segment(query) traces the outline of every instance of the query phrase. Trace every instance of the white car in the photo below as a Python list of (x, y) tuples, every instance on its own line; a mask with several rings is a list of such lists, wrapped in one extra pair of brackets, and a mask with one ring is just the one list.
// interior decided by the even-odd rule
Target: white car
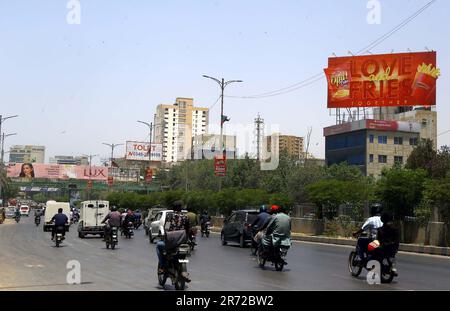
[[(157, 213), (154, 218), (155, 220), (150, 224), (149, 233), (149, 239), (150, 243), (154, 243), (152, 242), (157, 238), (161, 239), (164, 235), (164, 231), (165, 221), (169, 213), (173, 213), (173, 210), (164, 210)], [(182, 213), (187, 213), (187, 211), (182, 209)]]
[(21, 216), (29, 216), (30, 208), (28, 205), (21, 205), (20, 208), (20, 212)]

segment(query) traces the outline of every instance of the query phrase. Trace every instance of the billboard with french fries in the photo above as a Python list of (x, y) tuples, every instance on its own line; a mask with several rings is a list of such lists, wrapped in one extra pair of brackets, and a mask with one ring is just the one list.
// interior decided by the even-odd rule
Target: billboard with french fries
[(328, 66), (325, 70), (328, 83), (328, 108), (373, 107), (400, 106), (429, 106), (436, 105), (436, 81), (441, 74), (436, 62), (436, 52), (402, 53), (328, 58)]

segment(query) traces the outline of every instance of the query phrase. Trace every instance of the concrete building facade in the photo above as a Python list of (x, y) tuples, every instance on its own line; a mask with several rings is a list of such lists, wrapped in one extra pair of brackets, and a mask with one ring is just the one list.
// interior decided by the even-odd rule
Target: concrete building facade
[[(305, 138), (291, 135), (281, 135), (280, 133), (279, 138), (279, 152), (287, 152), (288, 155), (298, 159), (302, 158), (302, 157), (304, 153), (304, 139)], [(271, 136), (266, 137), (267, 141), (268, 151), (270, 151), (271, 141)]]
[[(220, 135), (212, 134), (201, 134), (195, 135), (192, 139), (192, 159), (213, 159), (215, 154), (220, 155)], [(237, 157), (236, 136), (230, 135), (223, 135), (223, 146), (224, 144), (227, 159), (236, 159)]]
[(45, 163), (45, 146), (23, 145), (16, 145), (11, 147), (10, 146), (9, 162), (14, 163)]
[(155, 127), (154, 138), (154, 143), (161, 143), (163, 148), (162, 157), (162, 162), (176, 162), (185, 160), (191, 156), (192, 137), (196, 135), (207, 133), (209, 118), (209, 108), (194, 107), (193, 98), (176, 98), (174, 105), (158, 105), (154, 120)]
[(324, 134), (326, 142), (325, 153), (326, 161), (327, 165), (338, 164), (346, 161), (349, 165), (354, 165), (359, 166), (364, 175), (377, 178), (381, 175), (382, 169), (391, 167), (396, 163), (405, 164), (409, 156), (420, 140), (420, 135), (421, 125), (416, 122), (393, 121), (377, 120), (361, 120), (353, 122), (337, 125), (324, 128)]

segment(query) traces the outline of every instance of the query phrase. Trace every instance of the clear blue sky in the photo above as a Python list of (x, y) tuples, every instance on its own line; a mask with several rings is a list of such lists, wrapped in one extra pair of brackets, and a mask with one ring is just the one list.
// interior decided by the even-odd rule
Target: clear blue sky
[[(0, 0), (0, 113), (4, 115), (20, 114), (20, 118), (9, 120), (4, 123), (6, 133), (17, 132), (18, 136), (7, 138), (6, 147), (15, 144), (38, 144), (47, 146), (47, 157), (59, 154), (99, 154), (107, 158), (110, 151), (102, 142), (121, 143), (127, 140), (147, 140), (147, 129), (135, 121), (141, 119), (152, 121), (156, 106), (162, 103), (173, 103), (176, 97), (193, 97), (196, 105), (210, 107), (217, 99), (219, 90), (212, 81), (202, 78), (203, 74), (232, 79), (243, 79), (244, 83), (231, 85), (227, 90), (228, 95), (249, 95), (273, 90), (295, 83), (322, 71), (327, 65), (327, 59), (333, 52), (340, 56), (360, 49), (394, 27), (425, 4), (429, 0), (380, 0), (382, 6), (380, 26), (367, 24), (367, 0), (325, 1), (302, 1), (230, 0), (204, 1), (81, 0), (81, 25), (66, 24), (67, 0)], [(285, 95), (260, 99), (225, 98), (225, 112), (235, 124), (251, 125), (258, 111), (268, 124), (278, 124), (282, 133), (305, 136), (308, 127), (312, 127), (311, 151), (317, 156), (324, 156), (323, 127), (333, 124), (334, 120), (326, 108), (326, 80), (321, 80), (313, 85)], [(403, 29), (374, 49), (373, 53), (416, 51), (423, 51), (425, 47), (438, 51), (438, 63), (443, 75), (438, 81), (438, 133), (449, 130), (450, 94), (449, 88), (450, 66), (449, 16), (450, 1), (438, 0), (435, 4)], [(218, 104), (211, 110), (210, 121), (218, 124), (220, 111)], [(450, 144), (450, 132), (439, 137), (439, 145)], [(116, 156), (122, 155), (125, 149), (116, 149)]]

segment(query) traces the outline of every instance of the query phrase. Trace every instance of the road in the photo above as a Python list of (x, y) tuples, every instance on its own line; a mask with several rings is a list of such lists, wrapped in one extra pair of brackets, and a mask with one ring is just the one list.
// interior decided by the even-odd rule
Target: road
[[(170, 284), (163, 288), (158, 285), (156, 275), (157, 260), (154, 243), (150, 245), (143, 229), (137, 230), (134, 237), (129, 241), (120, 236), (118, 248), (114, 250), (107, 250), (104, 243), (98, 238), (79, 239), (75, 228), (68, 232), (62, 248), (56, 248), (50, 239), (50, 233), (44, 233), (41, 226), (35, 227), (33, 217), (23, 217), (19, 224), (8, 218), (0, 227), (0, 290), (84, 290), (88, 291), (97, 290), (174, 290)], [(188, 286), (187, 290), (230, 290), (234, 291), (249, 290), (368, 290), (372, 289), (389, 290), (450, 290), (450, 258), (406, 253), (399, 253), (398, 258), (399, 277), (391, 284), (369, 285), (366, 281), (364, 271), (358, 279), (350, 277), (347, 268), (347, 260), (351, 247), (299, 242), (294, 243), (288, 254), (287, 260), (289, 264), (283, 272), (277, 272), (271, 265), (262, 271), (248, 250), (231, 245), (221, 246), (218, 235), (213, 235), (209, 238), (198, 238), (198, 247), (189, 259), (188, 270), (193, 281)], [(66, 277), (69, 270), (66, 266), (69, 260), (78, 260), (81, 266), (81, 285), (67, 285)]]

